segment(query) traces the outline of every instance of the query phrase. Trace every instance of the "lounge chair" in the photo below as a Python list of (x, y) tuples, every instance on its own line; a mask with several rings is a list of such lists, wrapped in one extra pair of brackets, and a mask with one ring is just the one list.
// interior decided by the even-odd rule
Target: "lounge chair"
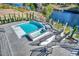
[[(52, 41), (55, 39), (55, 35), (53, 35), (53, 36), (42, 42), (40, 44), (38, 47), (39, 48), (37, 48), (30, 50), (31, 52), (30, 56), (35, 56), (33, 55), (38, 56), (46, 56), (50, 54), (52, 54), (53, 48), (58, 47), (58, 46), (54, 44), (54, 45), (49, 44), (54, 42)], [(40, 46), (41, 46), (41, 47), (40, 48)]]
[(72, 47), (71, 54), (71, 55), (76, 56), (76, 55), (79, 56), (79, 47), (74, 47), (73, 49)]
[(39, 45), (39, 44), (47, 39), (53, 35), (51, 32), (48, 31), (46, 32), (34, 39), (32, 40), (34, 41), (29, 44), (36, 46), (34, 45)]
[(40, 48), (36, 48), (32, 50), (29, 51), (31, 51), (30, 56), (46, 56), (50, 54), (52, 54), (52, 49), (49, 49), (45, 47), (38, 47)]
[(77, 53), (77, 56), (79, 56), (79, 50)]
[(78, 55), (77, 52), (78, 54), (79, 50), (73, 50), (71, 53), (71, 55), (75, 55), (74, 56)]
[[(48, 54), (52, 54), (52, 49), (59, 46), (58, 45), (56, 45), (56, 41), (55, 41), (55, 35), (52, 35), (51, 37), (41, 42), (40, 42), (40, 44), (37, 46), (41, 48), (36, 48), (36, 49), (31, 50), (31, 56), (36, 54), (36, 56), (47, 56)], [(48, 52), (51, 51), (50, 53)], [(41, 45), (42, 47), (40, 47)], [(50, 49), (50, 50), (49, 49)], [(39, 53), (38, 52), (39, 52)], [(37, 53), (38, 53), (38, 54)]]
[(53, 35), (53, 36), (40, 43), (40, 45), (45, 46), (49, 44), (50, 43), (55, 40), (55, 35)]
[(39, 40), (39, 39), (48, 35), (52, 33), (49, 31), (48, 31), (39, 36), (33, 39), (33, 41)]
[(45, 30), (41, 28), (41, 29), (38, 30), (28, 34), (29, 36), (32, 40), (33, 41), (37, 40), (36, 39), (34, 39), (46, 32), (46, 30)]

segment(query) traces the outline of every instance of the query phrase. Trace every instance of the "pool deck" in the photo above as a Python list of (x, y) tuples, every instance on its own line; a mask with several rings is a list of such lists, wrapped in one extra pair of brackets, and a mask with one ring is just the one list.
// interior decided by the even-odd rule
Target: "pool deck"
[[(24, 37), (21, 39), (20, 40), (12, 29), (11, 26), (17, 24), (26, 22), (24, 21), (19, 22), (16, 22), (2, 25), (0, 25), (0, 28), (3, 28), (3, 31), (5, 28), (5, 32), (1, 32), (0, 30), (0, 55), (9, 56), (30, 56), (30, 50), (38, 47), (39, 46), (32, 46), (28, 44), (32, 42), (29, 41)], [(70, 51), (67, 50), (61, 47), (57, 47), (53, 49), (52, 54), (49, 54), (49, 56), (70, 56)]]

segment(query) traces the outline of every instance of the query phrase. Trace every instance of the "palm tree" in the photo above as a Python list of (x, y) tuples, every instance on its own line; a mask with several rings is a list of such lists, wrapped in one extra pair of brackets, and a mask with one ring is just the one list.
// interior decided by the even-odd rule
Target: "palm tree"
[(33, 5), (36, 5), (36, 11), (41, 12), (42, 10), (42, 3), (38, 3)]
[(50, 16), (53, 10), (52, 5), (53, 4), (49, 4), (44, 7), (42, 13), (43, 11), (43, 15), (45, 15), (47, 23), (48, 21), (49, 23)]

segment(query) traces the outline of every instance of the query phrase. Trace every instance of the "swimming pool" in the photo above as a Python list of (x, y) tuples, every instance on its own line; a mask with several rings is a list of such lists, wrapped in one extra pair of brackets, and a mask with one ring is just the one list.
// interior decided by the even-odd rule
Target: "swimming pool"
[(36, 21), (29, 21), (29, 23), (24, 23), (19, 25), (24, 31), (25, 32), (28, 34), (33, 32), (41, 28), (43, 28), (43, 25)]

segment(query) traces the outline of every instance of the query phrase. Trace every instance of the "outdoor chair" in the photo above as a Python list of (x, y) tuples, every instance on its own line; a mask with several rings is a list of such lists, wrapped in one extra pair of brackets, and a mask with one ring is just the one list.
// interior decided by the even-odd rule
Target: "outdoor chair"
[[(59, 42), (60, 44), (62, 40), (67, 37), (69, 33), (65, 34), (62, 38), (60, 35), (53, 35), (55, 34), (48, 35), (48, 38), (47, 36), (39, 39), (40, 40), (37, 40), (31, 43), (32, 46), (39, 46), (39, 45), (44, 43), (45, 41), (51, 41), (49, 43), (47, 42), (46, 45), (51, 45), (49, 46), (53, 45), (51, 46), (58, 44)], [(55, 36), (54, 40), (53, 41), (53, 36)], [(46, 37), (47, 37), (47, 38), (46, 39)]]
[(35, 46), (49, 46), (56, 45), (56, 42), (54, 38), (53, 40), (53, 37), (46, 39), (46, 37), (43, 39), (41, 39), (30, 43), (30, 45)]
[(44, 41), (51, 36), (52, 36), (52, 33), (49, 31), (46, 32), (39, 36), (33, 39), (33, 41), (29, 44), (32, 45), (39, 45), (40, 42)]
[(77, 56), (79, 56), (79, 50), (77, 53)]
[[(30, 43), (30, 45), (35, 46), (36, 45), (36, 46), (39, 46), (40, 44), (43, 44), (44, 42), (47, 41), (47, 40), (50, 41), (49, 43), (47, 42), (46, 45), (49, 45), (52, 44), (52, 45), (54, 44), (55, 45), (56, 43), (60, 43), (68, 34), (65, 34), (65, 36), (62, 37), (60, 35), (57, 35), (57, 36), (55, 35), (55, 37), (53, 41), (53, 37), (54, 35), (52, 34), (51, 35), (48, 35), (48, 37), (47, 36), (39, 39)], [(47, 37), (47, 38), (46, 38)]]
[(52, 54), (52, 48), (50, 49), (49, 47), (49, 49), (46, 47), (41, 47), (39, 48), (34, 49), (29, 51), (31, 51), (30, 56), (46, 56), (50, 54)]
[(55, 35), (52, 36), (39, 44), (40, 45), (44, 46), (49, 44), (50, 43), (55, 40)]
[(72, 50), (71, 55), (78, 55), (79, 51), (79, 50)]
[(45, 46), (39, 46), (37, 47), (36, 45), (36, 48), (32, 48), (30, 51), (30, 53), (31, 51), (30, 56), (46, 56), (50, 54), (51, 55), (53, 51), (54, 48), (59, 47), (59, 43), (57, 46), (56, 44), (52, 45), (53, 42)]
[[(47, 43), (43, 45), (42, 43), (46, 42), (45, 41), (41, 42), (40, 43), (42, 44), (37, 44), (37, 46), (43, 46), (39, 49), (40, 48), (36, 49), (38, 48), (31, 50), (31, 55), (37, 54), (36, 55), (39, 56), (45, 56), (49, 54), (50, 54), (50, 53), (46, 52), (50, 50), (46, 50), (50, 48), (51, 49), (51, 53), (52, 55), (53, 48), (57, 47), (58, 45), (59, 47), (59, 43), (58, 42), (62, 41), (60, 40), (56, 40), (52, 41), (51, 39), (50, 43), (48, 40), (50, 39), (50, 38), (47, 40), (49, 43)], [(35, 53), (40, 52), (38, 54)], [(62, 39), (62, 38), (61, 37), (61, 39)], [(44, 48), (46, 49), (43, 49)]]
[[(31, 51), (31, 54), (30, 55), (33, 56), (34, 54), (35, 56), (47, 56), (48, 54), (52, 54), (52, 50), (53, 49), (52, 46), (55, 46), (56, 44), (55, 42), (52, 42), (53, 37), (55, 38), (56, 37), (51, 35), (52, 37), (51, 37), (47, 40), (45, 38), (47, 37), (44, 37), (45, 40), (41, 40), (36, 42), (36, 44), (33, 42), (32, 43), (34, 43), (35, 45), (32, 44), (29, 44), (33, 46), (38, 46), (38, 48), (35, 48), (35, 49), (30, 50)], [(49, 41), (47, 43), (43, 45), (44, 42)], [(49, 35), (50, 36), (50, 35)], [(51, 40), (50, 40), (51, 39)], [(37, 43), (38, 42), (38, 43)], [(41, 46), (41, 47), (40, 46)], [(40, 47), (40, 48), (39, 47)], [(49, 50), (50, 49), (50, 50)]]
[(79, 47), (70, 48), (73, 49), (71, 51), (71, 55), (75, 56), (79, 56)]

